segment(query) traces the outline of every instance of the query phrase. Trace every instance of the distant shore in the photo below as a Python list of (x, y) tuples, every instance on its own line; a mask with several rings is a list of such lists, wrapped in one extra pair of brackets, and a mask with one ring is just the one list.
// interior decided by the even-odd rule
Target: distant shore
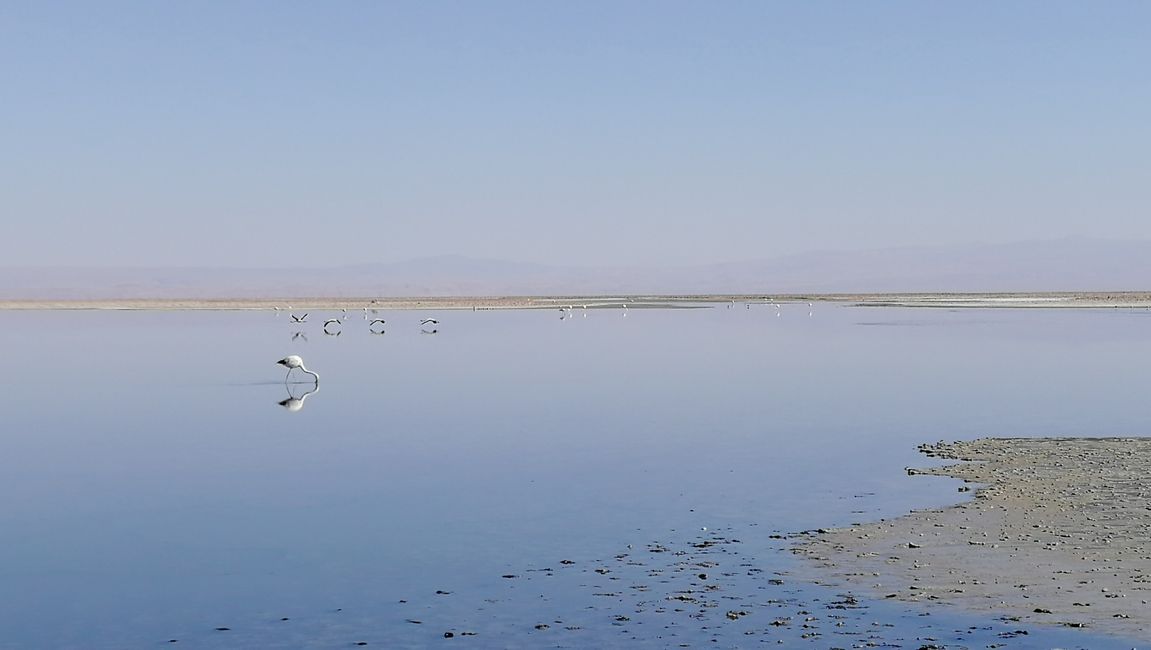
[(24, 299), (0, 300), (0, 310), (211, 310), (312, 309), (474, 309), (478, 310), (554, 308), (564, 306), (595, 308), (619, 308), (625, 304), (632, 308), (677, 308), (710, 303), (795, 303), (822, 302), (874, 307), (958, 308), (1151, 308), (1151, 292), (1078, 292), (1034, 293), (919, 293), (897, 294), (742, 294), (664, 295), (506, 296), (472, 297), (336, 297), (198, 298), (50, 299)]
[(802, 534), (796, 552), (812, 561), (817, 582), (853, 585), (881, 598), (950, 604), (974, 611), (1004, 616), (1014, 621), (1093, 628), (1100, 632), (1146, 637), (1151, 628), (1151, 529), (1147, 525), (1151, 502), (1151, 489), (1146, 486), (1147, 467), (1151, 466), (1151, 438), (1050, 438), (1042, 439), (986, 439), (920, 447), (929, 456), (968, 462), (908, 472), (950, 477), (987, 486), (976, 488), (973, 500), (948, 508), (918, 511), (896, 519)]

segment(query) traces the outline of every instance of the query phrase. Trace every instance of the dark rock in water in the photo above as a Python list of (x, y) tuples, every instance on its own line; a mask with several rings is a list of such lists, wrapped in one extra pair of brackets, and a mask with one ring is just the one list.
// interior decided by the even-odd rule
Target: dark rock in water
[(706, 580), (707, 578), (707, 574), (705, 573), (700, 573), (696, 576), (701, 580)]
[(218, 627), (214, 629), (217, 631), (230, 631), (230, 628), (226, 627)]
[(422, 621), (414, 619), (405, 619), (407, 623), (418, 624), (422, 624)]
[(288, 621), (291, 620), (287, 617), (283, 617), (279, 620), (282, 621)]
[(452, 638), (455, 636), (453, 632), (449, 631), (443, 633), (444, 638)]
[(513, 579), (518, 577), (517, 575), (513, 574), (504, 574), (501, 578), (508, 579)]
[(451, 592), (446, 591), (442, 590), (438, 590), (434, 593), (436, 593), (436, 595), (449, 595)]

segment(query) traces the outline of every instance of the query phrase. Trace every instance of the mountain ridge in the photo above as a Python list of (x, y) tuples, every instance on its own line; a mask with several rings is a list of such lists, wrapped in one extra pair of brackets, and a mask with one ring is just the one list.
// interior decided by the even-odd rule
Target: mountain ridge
[(656, 268), (621, 266), (586, 267), (445, 255), (392, 262), (366, 263), (318, 268), (170, 268), (0, 267), (0, 299), (65, 299), (307, 296), (324, 297), (379, 296), (454, 296), (591, 294), (832, 293), (1099, 291), (1137, 291), (1151, 288), (1151, 242), (1093, 239), (1062, 239), (994, 244), (970, 244), (947, 246), (907, 246), (849, 251), (816, 251), (761, 259)]

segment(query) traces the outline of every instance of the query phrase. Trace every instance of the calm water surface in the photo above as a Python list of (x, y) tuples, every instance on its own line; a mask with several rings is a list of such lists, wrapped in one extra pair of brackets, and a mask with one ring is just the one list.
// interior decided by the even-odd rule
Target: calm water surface
[[(0, 337), (5, 355), (0, 466), (0, 648), (261, 647), (419, 647), (454, 643), (471, 647), (748, 647), (765, 643), (827, 647), (874, 639), (965, 644), (1011, 643), (1011, 623), (882, 602), (827, 609), (841, 594), (789, 578), (795, 561), (775, 535), (892, 515), (959, 499), (952, 480), (905, 476), (904, 466), (930, 464), (914, 451), (919, 442), (984, 436), (1147, 435), (1145, 392), (1151, 378), (1151, 313), (1130, 311), (944, 310), (796, 306), (687, 310), (594, 310), (560, 321), (558, 311), (386, 313), (386, 334), (373, 336), (358, 313), (326, 337), (319, 312), (300, 326), (270, 312), (0, 312)], [(320, 388), (294, 413), (278, 403), (309, 391), (307, 382), (285, 386), (277, 358), (298, 353), (321, 375)], [(1028, 647), (1131, 647), (1131, 642), (1029, 627)], [(435, 334), (422, 334), (418, 321), (429, 314), (442, 320)]]

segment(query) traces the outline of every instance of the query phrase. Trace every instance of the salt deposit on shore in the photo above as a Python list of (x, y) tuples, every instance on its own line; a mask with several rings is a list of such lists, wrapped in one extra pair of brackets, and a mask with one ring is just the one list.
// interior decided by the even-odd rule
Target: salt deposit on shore
[(1011, 616), (1013, 620), (1077, 627), (1135, 637), (1151, 635), (1151, 587), (1151, 438), (1051, 438), (1043, 439), (990, 439), (921, 446), (928, 456), (969, 462), (908, 472), (958, 478), (975, 486), (972, 500), (953, 507), (915, 512), (897, 519), (805, 534), (795, 551), (811, 560), (825, 583), (852, 585), (884, 598), (952, 604), (971, 611)]
[(535, 296), (487, 296), (345, 297), (271, 297), (259, 299), (218, 297), (214, 298), (167, 298), (0, 300), (0, 309), (223, 310), (268, 309), (292, 306), (302, 309), (528, 309), (578, 305), (590, 308), (619, 308), (624, 302), (633, 307), (672, 307), (703, 303), (740, 303), (763, 304), (769, 301), (780, 304), (816, 302), (875, 307), (972, 308), (1151, 308), (1151, 292), (1059, 292), (1054, 293), (963, 293), (877, 294), (762, 294)]

